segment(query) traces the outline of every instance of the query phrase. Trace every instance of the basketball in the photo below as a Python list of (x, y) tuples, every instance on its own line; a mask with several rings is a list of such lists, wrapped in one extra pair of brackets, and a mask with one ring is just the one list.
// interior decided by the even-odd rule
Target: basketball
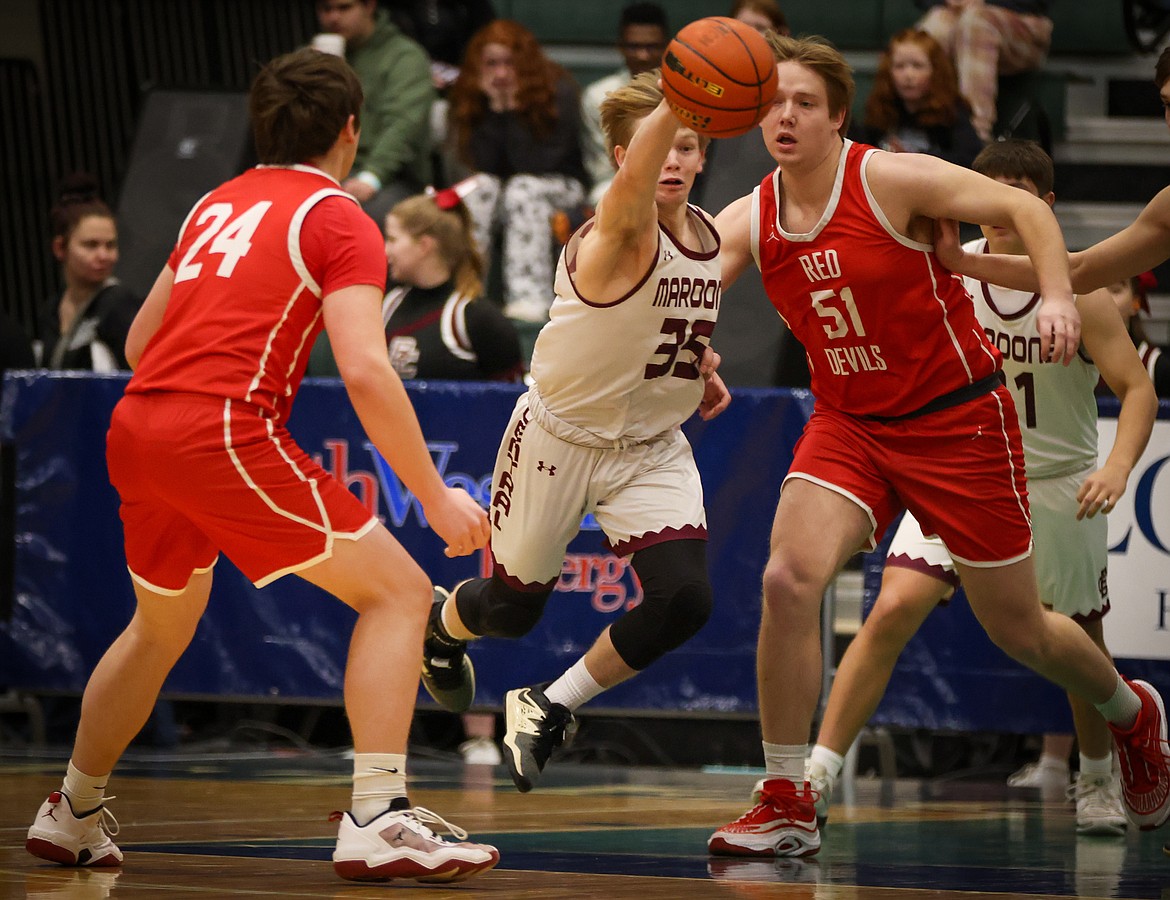
[(758, 124), (773, 103), (777, 87), (776, 59), (764, 37), (749, 25), (728, 17), (707, 17), (695, 21), (682, 28), (668, 46), (662, 59), (661, 75), (665, 97), (675, 114), (689, 127), (710, 137), (729, 137), (745, 133)]

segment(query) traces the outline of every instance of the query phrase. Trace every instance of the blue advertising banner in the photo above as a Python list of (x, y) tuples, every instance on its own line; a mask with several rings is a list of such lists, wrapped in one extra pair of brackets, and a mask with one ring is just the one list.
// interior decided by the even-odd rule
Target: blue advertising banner
[[(124, 559), (117, 498), (105, 471), (105, 431), (126, 377), (47, 373), (8, 373), (0, 415), (0, 438), (14, 446), (16, 457), (16, 548), (14, 609), (0, 625), (0, 685), (35, 691), (79, 692), (100, 655), (128, 621), (135, 605)], [(726, 412), (709, 424), (696, 418), (686, 425), (705, 484), (716, 611), (700, 635), (631, 681), (605, 694), (596, 707), (644, 711), (755, 714), (754, 658), (759, 614), (759, 584), (777, 492), (812, 403), (806, 393), (742, 389)], [(313, 586), (291, 576), (258, 590), (221, 557), (207, 614), (165, 688), (170, 695), (270, 699), (274, 701), (339, 701), (345, 654), (355, 614)], [(602, 535), (588, 519), (565, 560), (561, 578), (541, 623), (521, 641), (482, 640), (472, 647), (479, 683), (478, 704), (498, 705), (508, 688), (553, 678), (580, 656), (604, 627), (642, 595), (631, 568), (602, 548)], [(421, 508), (367, 442), (339, 381), (307, 380), (298, 397), (289, 428), (300, 444), (379, 516), (437, 583), (449, 585), (482, 571), (483, 558), (446, 559), (441, 541), (427, 529)], [(456, 382), (407, 384), (438, 467), (448, 484), (461, 486), (486, 505), (499, 437), (520, 389), (514, 386)]]
[[(79, 693), (100, 656), (129, 620), (135, 604), (124, 560), (117, 496), (107, 481), (105, 429), (126, 377), (10, 371), (3, 385), (0, 437), (15, 452), (15, 589), (11, 613), (0, 618), (0, 686), (39, 692)], [(694, 417), (686, 426), (705, 485), (715, 606), (712, 618), (696, 638), (590, 705), (591, 712), (755, 716), (755, 660), (760, 583), (777, 492), (813, 403), (805, 391), (738, 389), (728, 410), (709, 424)], [(292, 575), (257, 590), (225, 559), (220, 559), (208, 613), (165, 687), (169, 695), (297, 702), (340, 702), (346, 649), (355, 617), (344, 605)], [(964, 731), (1038, 732), (1064, 730), (1071, 726), (1063, 693), (1009, 659), (986, 638), (961, 593), (934, 613), (903, 654), (874, 722), (900, 727)], [(1164, 403), (1155, 438), (1131, 480), (1125, 504), (1110, 517), (1110, 586), (1115, 613), (1106, 619), (1108, 638), (1124, 674), (1146, 678), (1170, 696), (1170, 435), (1170, 403)], [(556, 591), (539, 625), (521, 641), (482, 640), (473, 645), (481, 706), (498, 706), (508, 688), (553, 678), (577, 659), (620, 611), (640, 601), (640, 587), (627, 563), (602, 549), (602, 535), (588, 518), (567, 555)], [(379, 516), (437, 583), (447, 585), (483, 572), (484, 558), (447, 559), (416, 502), (368, 443), (339, 381), (308, 380), (301, 391), (289, 426), (300, 444)], [(520, 388), (494, 384), (435, 382), (407, 384), (435, 459), (448, 484), (463, 486), (486, 506), (498, 441)], [(885, 544), (866, 558), (866, 604), (877, 597)], [(1115, 410), (1105, 407), (1101, 431), (1107, 436)], [(1112, 618), (1129, 623), (1115, 635), (1108, 628)]]

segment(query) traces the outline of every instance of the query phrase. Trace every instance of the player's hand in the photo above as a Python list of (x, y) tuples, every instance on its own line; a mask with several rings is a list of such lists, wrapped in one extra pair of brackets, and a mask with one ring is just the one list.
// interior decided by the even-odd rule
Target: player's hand
[(721, 363), (721, 355), (711, 347), (707, 345), (697, 367), (704, 381), (704, 394), (699, 405), (698, 410), (702, 419), (709, 420), (721, 413), (729, 404), (731, 400), (730, 393), (716, 371)]
[(934, 254), (944, 267), (952, 271), (960, 271), (960, 266), (964, 253), (960, 242), (958, 221), (951, 219), (935, 219), (934, 224)]
[(698, 363), (698, 368), (701, 376), (707, 381), (715, 373), (721, 363), (721, 355), (710, 346), (705, 346), (703, 354)]
[(711, 420), (727, 408), (732, 399), (730, 393), (718, 374), (713, 373), (705, 382), (704, 394), (698, 409), (700, 416), (703, 420)]
[(487, 514), (469, 494), (461, 488), (446, 487), (442, 494), (425, 509), (427, 520), (431, 527), (447, 545), (443, 553), (448, 557), (466, 556), (485, 546), (491, 533)]
[(1099, 470), (1089, 475), (1078, 490), (1077, 497), (1079, 507), (1076, 516), (1077, 520), (1094, 517), (1097, 513), (1108, 514), (1115, 508), (1126, 488), (1127, 476), (1108, 463)]
[(1047, 362), (1060, 363), (1067, 366), (1075, 356), (1080, 343), (1080, 315), (1071, 297), (1067, 298), (1055, 297), (1043, 297), (1037, 317), (1037, 325), (1041, 342), (1041, 359)]

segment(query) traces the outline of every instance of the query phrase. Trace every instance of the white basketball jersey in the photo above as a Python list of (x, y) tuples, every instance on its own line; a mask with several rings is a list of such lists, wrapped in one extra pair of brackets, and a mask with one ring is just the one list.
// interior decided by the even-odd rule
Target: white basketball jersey
[(697, 207), (688, 208), (695, 231), (702, 236), (702, 250), (686, 249), (660, 224), (658, 256), (644, 278), (627, 296), (601, 305), (581, 296), (574, 283), (577, 248), (593, 222), (588, 222), (575, 233), (560, 256), (554, 284), (556, 294), (549, 317), (535, 344), (530, 370), (544, 407), (554, 416), (603, 440), (645, 440), (682, 424), (697, 408), (705, 388), (697, 366), (714, 330), (721, 299), (719, 239), (709, 219)]
[[(976, 314), (990, 341), (1003, 355), (1003, 370), (1016, 405), (1029, 478), (1050, 478), (1096, 467), (1098, 453), (1096, 388), (1099, 378), (1098, 370), (1081, 349), (1068, 366), (1042, 362), (1037, 320), (1040, 304), (1040, 295), (985, 284), (965, 277), (964, 282), (975, 303)], [(987, 242), (982, 238), (963, 245), (969, 253), (986, 253)]]

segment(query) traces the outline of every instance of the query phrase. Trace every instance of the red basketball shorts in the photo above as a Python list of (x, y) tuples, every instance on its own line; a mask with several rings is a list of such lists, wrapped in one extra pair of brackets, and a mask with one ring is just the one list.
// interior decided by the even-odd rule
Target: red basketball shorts
[(965, 403), (911, 419), (883, 423), (817, 408), (797, 444), (788, 478), (803, 478), (836, 491), (859, 505), (868, 515), (873, 526), (870, 549), (904, 507), (919, 519), (924, 535), (938, 534), (956, 561), (976, 566), (999, 566), (1022, 560), (1031, 552), (1031, 532), (1022, 447), (1016, 413), (1008, 389), (1002, 387)]
[(107, 462), (111, 480), (120, 496), (127, 562), (132, 576), (140, 585), (161, 594), (181, 593), (194, 573), (208, 570), (222, 551), (257, 587), (331, 557), (334, 540), (359, 538), (377, 524), (364, 505), (297, 447), (286, 430), (259, 416), (253, 407), (208, 396), (169, 393), (153, 395), (128, 394), (115, 407), (107, 439)]

